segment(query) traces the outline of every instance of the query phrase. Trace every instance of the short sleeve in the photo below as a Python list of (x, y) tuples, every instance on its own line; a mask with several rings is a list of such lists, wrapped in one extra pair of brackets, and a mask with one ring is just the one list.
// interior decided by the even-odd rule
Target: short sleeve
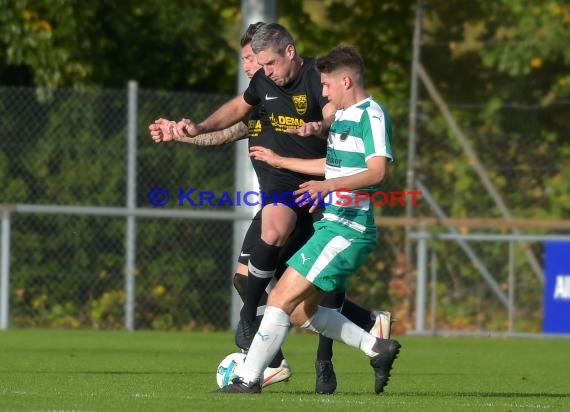
[(260, 87), (260, 76), (264, 70), (258, 70), (251, 79), (249, 84), (243, 95), (245, 102), (252, 106), (255, 106), (262, 102), (262, 99), (258, 96), (260, 95), (259, 91)]
[(391, 123), (389, 118), (382, 110), (365, 110), (363, 114), (362, 124), (363, 128), (363, 137), (365, 148), (365, 156), (366, 160), (376, 156), (387, 157), (390, 161), (394, 161), (391, 144)]

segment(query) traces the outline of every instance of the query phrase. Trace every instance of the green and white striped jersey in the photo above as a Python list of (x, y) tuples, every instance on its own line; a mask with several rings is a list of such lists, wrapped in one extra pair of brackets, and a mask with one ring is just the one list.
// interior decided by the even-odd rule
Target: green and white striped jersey
[[(334, 121), (329, 132), (327, 150), (325, 175), (326, 179), (353, 175), (367, 170), (366, 160), (376, 156), (382, 156), (394, 161), (391, 144), (392, 125), (387, 112), (373, 98), (369, 97), (345, 109), (336, 112)], [(367, 192), (371, 194), (379, 190), (379, 187), (368, 187), (350, 191), (342, 190), (330, 194), (325, 206), (324, 219), (337, 222), (363, 233), (367, 232), (376, 233), (373, 205), (369, 198), (365, 200), (356, 197), (356, 192)]]

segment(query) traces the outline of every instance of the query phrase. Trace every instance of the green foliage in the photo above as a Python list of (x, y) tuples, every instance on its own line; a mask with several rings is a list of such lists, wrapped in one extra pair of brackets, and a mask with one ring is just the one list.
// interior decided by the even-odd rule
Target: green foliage
[[(83, 2), (71, 0), (0, 0), (0, 33), (0, 82), (31, 85), (29, 76), (35, 85), (48, 92), (59, 86), (84, 85), (96, 85), (110, 87), (122, 87), (128, 80), (135, 79), (148, 88), (206, 90), (212, 92), (233, 92), (237, 70), (235, 60), (237, 40), (231, 48), (220, 28), (236, 24), (237, 10), (233, 1), (227, 0), (210, 1), (204, 0), (187, 1), (179, 0), (164, 2), (153, 0), (140, 0)], [(223, 82), (217, 81), (222, 76)]]
[(81, 27), (73, 15), (73, 2), (69, 1), (48, 2), (44, 1), (34, 2), (23, 0), (1, 0), (0, 5), (3, 11), (0, 18), (0, 40), (4, 51), (2, 68), (6, 70), (11, 65), (26, 68), (33, 73), (34, 84), (51, 89), (70, 80), (75, 83), (86, 77), (89, 68), (87, 62), (81, 62), (76, 58), (77, 46), (75, 42), (81, 35)]
[[(565, 154), (570, 148), (568, 137), (570, 131), (562, 113), (568, 113), (567, 97), (569, 10), (567, 3), (558, 1), (470, 1), (426, 1), (422, 53), (422, 64), (443, 96), (457, 122), (475, 151), (487, 175), (515, 218), (570, 218), (570, 204), (564, 194), (565, 176), (570, 164)], [(442, 209), (451, 217), (502, 217), (502, 213), (488, 193), (474, 169), (475, 159), (468, 158), (436, 107), (422, 89), (421, 118), (419, 129), (419, 174)], [(451, 314), (441, 321), (459, 328), (505, 328), (504, 310), (460, 250), (452, 246), (433, 243), (434, 248), (445, 263), (440, 273), (442, 285), (456, 285), (440, 296)], [(517, 300), (520, 308), (533, 308), (524, 314), (525, 327), (532, 331), (540, 328), (541, 286), (522, 252), (517, 249)], [(508, 256), (505, 244), (476, 246), (477, 252), (501, 286), (505, 286)], [(534, 244), (531, 249), (540, 262), (542, 258), (541, 246)], [(432, 214), (429, 209), (423, 205), (416, 214)], [(461, 308), (464, 318), (451, 316)], [(496, 228), (499, 233), (505, 233), (507, 228)], [(453, 297), (458, 290), (462, 296)]]
[(530, 96), (536, 99), (541, 99), (545, 103), (570, 95), (570, 84), (568, 84), (568, 72), (563, 67), (570, 65), (570, 52), (567, 45), (570, 40), (570, 5), (556, 0), (542, 1), (511, 1), (503, 0), (495, 3), (487, 2), (482, 2), (483, 12), (491, 18), (486, 22), (487, 31), (481, 35), (487, 38), (490, 45), (482, 51), (482, 58), (485, 65), (489, 67), (495, 67), (501, 72), (506, 73), (512, 77), (528, 76), (535, 72), (543, 72), (543, 76), (539, 73), (531, 77), (543, 77), (547, 73), (549, 79), (540, 86), (535, 92), (542, 92)]
[(114, 329), (122, 329), (124, 325), (123, 313), (125, 302), (125, 293), (122, 289), (103, 293), (99, 299), (95, 299), (91, 302), (90, 313), (90, 319), (94, 328), (107, 330)]
[(333, 47), (340, 44), (348, 44), (357, 48), (364, 57), (367, 72), (366, 83), (371, 93), (386, 105), (393, 116), (399, 116), (408, 107), (401, 104), (407, 101), (409, 93), (409, 77), (411, 57), (410, 47), (414, 21), (413, 16), (415, 0), (377, 2), (373, 0), (349, 1), (336, 0), (305, 2), (297, 0), (279, 2), (281, 20), (291, 31), (296, 39), (299, 50), (302, 54), (316, 56), (324, 55)]
[(0, 187), (2, 187), (3, 196), (6, 196), (6, 198), (11, 199), (16, 202), (20, 200), (21, 201), (27, 197), (27, 187), (24, 181), (21, 177), (14, 177), (9, 174), (8, 167), (9, 164), (6, 155), (0, 151)]
[[(70, 206), (121, 206), (125, 204), (126, 126), (126, 95), (125, 91), (57, 89), (49, 103), (38, 104), (31, 93), (1, 93), (0, 103), (26, 100), (23, 110), (8, 110), (1, 138), (0, 181), (7, 182), (2, 191), (2, 203), (56, 204)], [(124, 258), (125, 218), (13, 214), (11, 265), (11, 323), (15, 326), (121, 328), (124, 324)], [(137, 328), (226, 328), (229, 308), (229, 275), (231, 271), (231, 222), (177, 221), (148, 221), (138, 219), (136, 281)], [(174, 195), (170, 207), (176, 207), (177, 188), (207, 190), (219, 193), (232, 188), (234, 148), (230, 146), (220, 149), (200, 149), (183, 145), (154, 146), (145, 129), (156, 114), (163, 110), (178, 116), (183, 108), (197, 113), (211, 111), (223, 100), (223, 96), (181, 95), (171, 99), (172, 94), (141, 93), (139, 110), (138, 179), (137, 204), (142, 207), (150, 207), (146, 195), (153, 187), (166, 187)], [(216, 170), (211, 168), (212, 162), (225, 165)]]

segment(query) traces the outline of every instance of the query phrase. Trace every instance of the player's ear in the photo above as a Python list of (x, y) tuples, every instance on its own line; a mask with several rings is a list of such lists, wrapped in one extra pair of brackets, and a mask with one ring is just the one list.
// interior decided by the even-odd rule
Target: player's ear
[(286, 46), (285, 51), (285, 55), (291, 59), (296, 55), (296, 50), (294, 45), (292, 44), (290, 44)]

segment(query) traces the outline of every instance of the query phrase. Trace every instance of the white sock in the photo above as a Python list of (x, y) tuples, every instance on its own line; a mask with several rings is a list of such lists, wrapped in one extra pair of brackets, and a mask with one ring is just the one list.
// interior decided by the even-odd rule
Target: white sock
[(290, 323), (289, 315), (279, 308), (271, 306), (267, 306), (261, 323), (258, 331), (255, 336), (239, 375), (243, 378), (245, 382), (251, 382), (262, 379), (263, 372), (272, 360), (288, 334)]
[(377, 339), (349, 320), (343, 315), (336, 310), (319, 306), (316, 312), (302, 327), (311, 330), (315, 331), (329, 338), (339, 341), (363, 351), (367, 356), (371, 357), (378, 354), (371, 350)]

